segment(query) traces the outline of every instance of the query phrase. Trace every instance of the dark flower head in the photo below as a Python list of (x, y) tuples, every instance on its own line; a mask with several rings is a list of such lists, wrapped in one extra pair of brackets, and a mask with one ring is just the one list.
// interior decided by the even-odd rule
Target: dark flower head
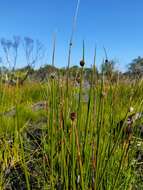
[(105, 63), (108, 63), (109, 62), (108, 59), (105, 59)]
[(76, 113), (74, 112), (73, 111), (70, 115), (70, 118), (73, 122), (76, 118)]
[(82, 82), (81, 81), (81, 79), (79, 75), (78, 77), (76, 77), (77, 84), (78, 83)]
[(81, 60), (80, 63), (80, 65), (82, 68), (85, 64), (84, 60)]

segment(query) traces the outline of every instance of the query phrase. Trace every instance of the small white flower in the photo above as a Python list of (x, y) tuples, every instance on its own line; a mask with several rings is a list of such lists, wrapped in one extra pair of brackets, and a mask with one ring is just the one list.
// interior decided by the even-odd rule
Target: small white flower
[(132, 108), (131, 106), (129, 109), (129, 112), (133, 112), (134, 110), (133, 106)]
[(79, 184), (80, 180), (80, 175), (78, 175), (77, 178), (77, 184)]

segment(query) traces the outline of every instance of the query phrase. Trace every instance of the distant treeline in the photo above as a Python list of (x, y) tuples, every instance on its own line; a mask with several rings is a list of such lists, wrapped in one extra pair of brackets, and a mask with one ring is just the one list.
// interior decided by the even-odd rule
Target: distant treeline
[[(86, 65), (86, 60), (79, 60), (79, 65), (71, 66), (70, 67), (66, 66), (62, 68), (57, 68), (54, 63), (54, 60), (56, 45), (54, 42), (53, 46), (52, 65), (46, 64), (38, 69), (35, 69), (35, 67), (43, 58), (45, 54), (45, 50), (43, 45), (40, 41), (31, 39), (33, 38), (26, 37), (22, 39), (18, 36), (14, 36), (12, 40), (10, 40), (3, 38), (0, 39), (0, 46), (1, 50), (0, 61), (0, 76), (3, 82), (9, 81), (7, 82), (11, 81), (15, 82), (18, 78), (22, 83), (29, 78), (33, 80), (43, 81), (51, 76), (66, 76), (67, 71), (70, 78), (78, 81), (80, 69), (83, 69), (85, 79), (90, 82), (91, 74), (93, 71), (93, 66), (95, 71), (94, 73), (97, 78), (103, 75), (108, 79), (113, 80), (111, 81), (116, 81), (120, 78), (125, 79), (123, 78), (128, 78), (133, 79), (138, 77), (138, 78), (142, 77), (143, 73), (143, 58), (139, 56), (131, 61), (128, 65), (127, 71), (123, 72), (116, 69), (116, 61), (108, 58), (106, 54), (105, 58), (106, 57), (102, 64), (100, 69), (96, 69), (96, 60), (94, 65), (89, 68)], [(17, 65), (18, 65), (19, 50), (20, 46), (23, 48), (23, 52), (25, 59), (24, 67), (19, 69)], [(85, 63), (83, 65), (80, 63)]]

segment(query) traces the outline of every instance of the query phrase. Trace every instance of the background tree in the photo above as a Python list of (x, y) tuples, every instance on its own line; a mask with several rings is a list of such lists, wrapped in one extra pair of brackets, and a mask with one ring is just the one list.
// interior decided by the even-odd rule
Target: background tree
[(14, 36), (13, 39), (12, 48), (13, 46), (14, 54), (14, 62), (12, 70), (14, 71), (17, 63), (18, 54), (18, 50), (20, 43), (20, 37), (18, 36)]
[(4, 38), (2, 38), (1, 41), (1, 46), (4, 52), (6, 63), (8, 66), (10, 70), (11, 68), (11, 63), (10, 52), (13, 45), (11, 40), (8, 40)]
[(10, 70), (14, 71), (15, 68), (17, 63), (18, 54), (18, 50), (20, 43), (20, 38), (19, 36), (15, 36), (14, 35), (13, 40), (9, 40), (4, 38), (1, 39), (1, 46), (4, 52), (6, 62)]
[(139, 56), (137, 58), (133, 59), (131, 63), (129, 65), (128, 69), (130, 74), (133, 74), (135, 76), (141, 76), (143, 73), (143, 58)]
[(34, 41), (34, 40), (28, 37), (25, 37), (24, 40), (24, 49), (26, 60), (26, 65), (28, 66), (35, 67), (36, 64), (43, 59), (44, 55), (44, 49), (43, 44), (39, 41), (38, 40)]

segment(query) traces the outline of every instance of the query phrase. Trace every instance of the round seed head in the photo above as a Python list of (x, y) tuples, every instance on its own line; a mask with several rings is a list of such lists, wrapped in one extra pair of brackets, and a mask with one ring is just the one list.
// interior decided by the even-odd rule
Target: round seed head
[(77, 83), (80, 83), (81, 82), (81, 78), (79, 76), (77, 77), (76, 78)]
[(105, 59), (105, 63), (108, 63), (109, 62), (108, 59)]
[(80, 65), (82, 68), (85, 64), (84, 60), (81, 60), (80, 63)]
[(76, 118), (76, 113), (74, 112), (73, 111), (70, 115), (70, 118), (73, 122)]

